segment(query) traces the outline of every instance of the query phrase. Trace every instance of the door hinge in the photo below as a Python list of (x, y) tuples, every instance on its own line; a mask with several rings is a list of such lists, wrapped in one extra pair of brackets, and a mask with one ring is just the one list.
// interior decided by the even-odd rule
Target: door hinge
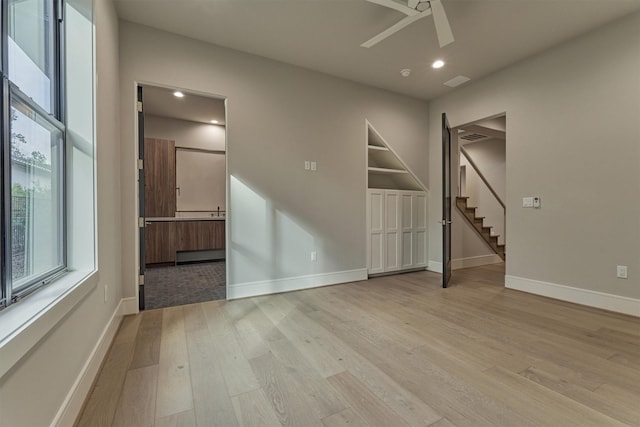
[(143, 112), (143, 105), (142, 101), (137, 101), (137, 111), (139, 112)]
[(139, 275), (138, 280), (138, 284), (140, 285), (144, 285), (145, 283), (145, 275)]
[(138, 227), (140, 228), (144, 228), (145, 226), (145, 221), (144, 217), (139, 217), (138, 220)]
[(143, 170), (144, 168), (144, 163), (143, 159), (138, 159), (137, 162), (137, 166), (139, 170)]

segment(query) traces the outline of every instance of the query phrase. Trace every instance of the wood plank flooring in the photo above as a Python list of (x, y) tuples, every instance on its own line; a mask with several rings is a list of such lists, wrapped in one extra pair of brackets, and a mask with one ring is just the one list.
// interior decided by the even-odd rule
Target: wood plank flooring
[(502, 264), (455, 271), (450, 289), (440, 289), (440, 274), (421, 272), (376, 278), (367, 281), (234, 301), (216, 301), (149, 311), (125, 318), (76, 425), (81, 426), (401, 426), (640, 426), (640, 319), (509, 290), (503, 287), (504, 268)]

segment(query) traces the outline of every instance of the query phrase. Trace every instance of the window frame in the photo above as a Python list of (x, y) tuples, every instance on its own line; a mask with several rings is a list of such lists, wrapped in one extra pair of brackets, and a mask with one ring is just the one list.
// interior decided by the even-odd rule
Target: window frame
[[(29, 96), (20, 90), (9, 78), (8, 46), (9, 42), (9, 0), (0, 0), (0, 71), (2, 82), (0, 92), (0, 111), (1, 119), (0, 135), (1, 141), (0, 160), (3, 172), (0, 177), (0, 190), (2, 205), (0, 212), (0, 229), (2, 233), (2, 240), (0, 244), (0, 310), (9, 306), (67, 273), (68, 260), (67, 241), (68, 236), (67, 213), (67, 139), (65, 105), (65, 43), (64, 0), (44, 0), (52, 12), (52, 26), (46, 37), (50, 57), (52, 62), (51, 107), (51, 114)], [(12, 267), (12, 235), (11, 212), (12, 208), (11, 107), (14, 99), (32, 109), (40, 118), (61, 132), (59, 152), (59, 162), (56, 166), (58, 177), (59, 194), (55, 204), (60, 216), (58, 220), (60, 240), (58, 249), (60, 264), (53, 268), (30, 278), (19, 289), (13, 290)]]

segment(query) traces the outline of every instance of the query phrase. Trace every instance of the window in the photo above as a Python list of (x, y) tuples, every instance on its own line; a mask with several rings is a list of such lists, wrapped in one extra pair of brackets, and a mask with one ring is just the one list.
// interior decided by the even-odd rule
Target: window
[(7, 54), (2, 56), (2, 129), (2, 170), (3, 207), (2, 212), (2, 307), (6, 306), (50, 281), (66, 270), (65, 197), (65, 130), (62, 94), (62, 24), (59, 9), (61, 3), (56, 0), (2, 0), (2, 12), (7, 18), (2, 29), (3, 50)]

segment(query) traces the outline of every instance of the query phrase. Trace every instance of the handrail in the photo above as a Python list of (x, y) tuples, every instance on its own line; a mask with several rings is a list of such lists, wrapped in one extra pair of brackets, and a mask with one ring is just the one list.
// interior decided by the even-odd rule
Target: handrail
[(499, 196), (482, 173), (479, 168), (476, 164), (471, 158), (464, 147), (460, 145), (460, 152), (465, 156), (467, 160), (471, 165), (492, 194), (503, 208), (506, 212), (506, 206)]

